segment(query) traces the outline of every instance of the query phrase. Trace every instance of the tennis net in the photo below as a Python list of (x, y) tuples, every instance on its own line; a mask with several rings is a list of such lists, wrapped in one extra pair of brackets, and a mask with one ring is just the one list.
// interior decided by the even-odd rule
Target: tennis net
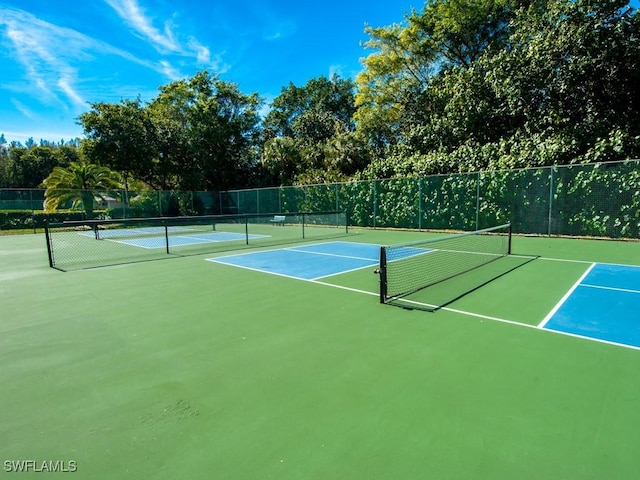
[(511, 248), (511, 223), (485, 229), (407, 243), (381, 247), (379, 268), (380, 280), (380, 302), (384, 303), (410, 295), (415, 292), (465, 273), (510, 254)]
[(272, 214), (242, 214), (236, 215), (113, 219), (74, 221), (46, 224), (45, 232), (50, 266), (64, 271), (173, 257), (257, 247), (261, 247), (343, 236), (348, 233), (346, 212), (342, 211), (326, 212), (292, 212)]

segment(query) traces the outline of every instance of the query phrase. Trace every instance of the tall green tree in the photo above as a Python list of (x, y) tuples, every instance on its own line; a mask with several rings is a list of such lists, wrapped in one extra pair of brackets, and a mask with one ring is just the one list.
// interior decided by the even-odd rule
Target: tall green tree
[(108, 168), (93, 164), (72, 162), (67, 168), (55, 167), (48, 177), (42, 182), (42, 186), (46, 189), (44, 206), (46, 211), (53, 211), (69, 203), (75, 208), (82, 207), (87, 217), (92, 219), (94, 208), (95, 197), (101, 198), (106, 191), (121, 187), (120, 176)]
[(504, 106), (529, 132), (556, 131), (565, 130), (576, 136), (576, 140), (587, 140), (591, 142), (617, 128), (638, 130), (640, 115), (640, 94), (636, 86), (640, 83), (640, 21), (635, 10), (629, 7), (625, 0), (550, 0), (532, 2), (528, 7), (522, 9), (514, 22), (514, 33), (510, 39), (510, 46), (498, 54), (484, 59), (482, 66), (487, 72), (487, 79)]
[(358, 129), (374, 146), (379, 155), (384, 155), (388, 147), (403, 141), (409, 129), (427, 122), (432, 115), (442, 111), (447, 102), (430, 93), (431, 86), (449, 72), (470, 69), (477, 60), (490, 51), (498, 51), (507, 44), (510, 32), (510, 26), (518, 0), (433, 0), (426, 3), (421, 11), (412, 10), (405, 18), (405, 22), (377, 28), (369, 27), (365, 30), (370, 37), (365, 46), (376, 51), (364, 59), (364, 70), (357, 76), (358, 94), (356, 98)]
[(436, 0), (426, 4), (423, 11), (407, 17), (406, 24), (370, 31), (374, 35), (369, 45), (379, 50), (365, 60), (365, 70), (358, 78), (359, 86), (358, 131), (372, 142), (383, 146), (368, 175), (424, 174), (557, 164), (598, 159), (610, 160), (636, 156), (640, 126), (638, 83), (640, 72), (639, 23), (636, 11), (621, 0), (538, 0), (505, 2), (458, 0)]
[(223, 81), (205, 71), (200, 72), (190, 79), (174, 82), (161, 88), (160, 94), (147, 106), (161, 134), (158, 140), (160, 152), (175, 170), (178, 179), (177, 186), (182, 189), (222, 190), (246, 186), (252, 170), (258, 166), (258, 141), (260, 137), (260, 119), (258, 113), (261, 103), (260, 97), (256, 94), (243, 94), (236, 84)]
[(9, 148), (7, 154), (7, 162), (5, 168), (6, 180), (10, 187), (19, 188), (38, 188), (42, 182), (56, 166), (66, 167), (73, 161), (79, 161), (81, 158), (81, 152), (74, 146), (63, 145), (59, 146), (53, 145), (39, 146), (34, 144), (30, 147), (26, 147), (14, 145)]
[(91, 104), (91, 110), (81, 115), (79, 120), (83, 127), (87, 139), (82, 142), (82, 149), (89, 162), (108, 167), (120, 173), (127, 183), (130, 179), (137, 179), (156, 189), (164, 189), (172, 185), (165, 172), (158, 151), (157, 130), (152, 118), (140, 99), (134, 100), (123, 100), (116, 104), (101, 102)]
[(9, 176), (9, 151), (7, 147), (5, 142), (1, 142), (4, 140), (3, 134), (0, 138), (0, 188), (6, 188), (11, 186), (11, 182)]
[(259, 110), (261, 100), (257, 94), (244, 95), (235, 84), (225, 82), (203, 70), (189, 79), (177, 81), (161, 87), (158, 96), (145, 105), (139, 100), (124, 100), (118, 104), (98, 103), (92, 105), (92, 110), (79, 117), (88, 138), (82, 146), (87, 156), (94, 163), (107, 166), (123, 174), (125, 179), (132, 178), (144, 182), (152, 188), (166, 190), (174, 189), (201, 190), (239, 188), (247, 185), (253, 169), (258, 166)]
[(293, 138), (286, 136), (282, 137), (277, 137), (267, 140), (264, 146), (262, 156), (262, 164), (264, 169), (268, 172), (271, 177), (271, 182), (280, 185), (291, 185), (301, 164), (301, 152), (299, 147)]
[(267, 172), (281, 184), (332, 181), (343, 180), (354, 171), (354, 165), (366, 165), (370, 157), (364, 144), (356, 139), (354, 114), (356, 110), (355, 101), (355, 85), (353, 81), (335, 75), (331, 78), (320, 77), (309, 80), (302, 88), (289, 83), (274, 100), (270, 111), (263, 120), (265, 141), (262, 156), (262, 163)]
[(312, 112), (327, 115), (346, 126), (348, 130), (353, 130), (355, 126), (353, 118), (356, 109), (355, 104), (355, 83), (349, 79), (344, 79), (335, 74), (330, 78), (322, 76), (311, 79), (300, 88), (292, 83), (282, 88), (281, 92), (273, 101), (270, 110), (263, 120), (263, 125), (267, 139), (279, 136), (297, 137), (294, 127), (299, 118)]

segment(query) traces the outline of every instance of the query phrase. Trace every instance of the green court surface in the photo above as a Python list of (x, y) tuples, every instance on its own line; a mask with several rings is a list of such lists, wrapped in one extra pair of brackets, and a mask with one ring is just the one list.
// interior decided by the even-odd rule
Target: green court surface
[[(43, 478), (42, 462), (75, 462), (74, 474), (48, 473), (51, 477), (141, 479), (462, 479), (636, 479), (640, 470), (640, 350), (548, 331), (537, 327), (593, 262), (640, 265), (640, 242), (513, 237), (513, 257), (536, 258), (436, 311), (410, 310), (378, 303), (378, 278), (369, 267), (316, 281), (304, 281), (206, 261), (207, 254), (64, 272), (49, 268), (44, 235), (0, 236), (0, 478)], [(384, 245), (421, 238), (425, 233), (354, 230), (340, 240)], [(20, 461), (34, 461), (30, 472), (14, 473)]]

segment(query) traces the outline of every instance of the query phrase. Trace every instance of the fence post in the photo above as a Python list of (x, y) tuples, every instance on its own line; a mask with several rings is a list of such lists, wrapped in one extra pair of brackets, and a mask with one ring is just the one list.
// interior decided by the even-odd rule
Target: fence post
[(418, 229), (422, 231), (422, 178), (417, 178), (418, 184)]
[(479, 223), (479, 219), (480, 197), (480, 177), (481, 173), (479, 172), (478, 171), (477, 178), (476, 199), (476, 230), (480, 229)]
[(371, 182), (371, 187), (373, 190), (373, 221), (373, 228), (375, 229), (377, 225), (377, 196), (376, 181), (374, 180), (372, 181)]
[(555, 167), (550, 167), (550, 172), (549, 176), (550, 180), (549, 197), (549, 201), (548, 224), (548, 235), (550, 238), (551, 234), (552, 217), (553, 199), (553, 180), (554, 182), (553, 172)]

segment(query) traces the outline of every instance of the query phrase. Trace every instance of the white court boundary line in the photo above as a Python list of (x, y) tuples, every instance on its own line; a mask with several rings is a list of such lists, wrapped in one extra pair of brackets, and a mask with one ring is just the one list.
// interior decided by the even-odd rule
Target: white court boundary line
[(617, 287), (612, 287), (596, 285), (588, 284), (582, 284), (581, 286), (583, 287), (590, 288), (607, 290), (612, 291), (628, 293), (636, 294), (640, 294), (640, 290), (630, 289), (621, 288)]
[[(581, 335), (572, 333), (542, 328), (538, 326), (501, 318), (446, 307), (442, 307), (441, 310), (483, 320), (487, 320), (519, 327), (523, 327), (545, 333), (556, 335), (561, 335), (589, 341), (624, 348), (640, 351), (640, 347)], [(309, 282), (340, 289), (378, 297), (379, 294), (371, 292), (315, 280), (308, 280)], [(419, 302), (404, 300), (405, 302), (428, 307), (435, 307), (435, 306)]]
[[(622, 266), (629, 266), (624, 264), (596, 262), (545, 257), (536, 257), (537, 260), (556, 261), (561, 262), (589, 264), (589, 266), (580, 278), (541, 323), (537, 325), (528, 324), (507, 319), (446, 307), (439, 308), (439, 310), (445, 311), (482, 320), (486, 320), (519, 327), (523, 327), (554, 335), (562, 335), (579, 339), (628, 349), (640, 351), (640, 347), (572, 333), (549, 329), (543, 327), (588, 274), (594, 268), (596, 264)], [(379, 293), (372, 292), (317, 280), (339, 274), (329, 275), (325, 277), (318, 277), (314, 279), (307, 279), (236, 265), (216, 260), (244, 254), (237, 254), (220, 257), (207, 258), (206, 261), (227, 265), (263, 273), (267, 273), (293, 279), (307, 282), (356, 293), (379, 297)], [(437, 306), (414, 301), (402, 300), (409, 303), (432, 308)], [(268, 251), (284, 249), (279, 248), (246, 253), (248, 255)], [(310, 245), (318, 245), (334, 242), (318, 242)], [(529, 258), (531, 256), (514, 254), (513, 256)], [(370, 268), (366, 266), (354, 269), (355, 270)]]
[(565, 294), (562, 298), (547, 315), (538, 325), (538, 328), (543, 329), (549, 321), (567, 300), (573, 293), (591, 271), (596, 265), (596, 263), (591, 263), (591, 264), (579, 279), (575, 283)]
[(365, 261), (374, 262), (374, 264), (377, 264), (376, 259), (372, 259), (367, 257), (361, 257), (349, 255), (343, 255), (324, 252), (316, 252), (302, 249), (294, 248), (285, 248), (282, 250), (298, 253), (302, 253), (315, 255), (332, 257), (337, 258), (346, 258)]
[[(347, 287), (343, 287), (318, 281), (321, 279), (377, 266), (379, 263), (371, 263), (358, 267), (308, 279), (296, 276), (253, 267), (246, 266), (224, 261), (224, 259), (229, 258), (273, 252), (282, 251), (323, 256), (327, 256), (337, 258), (344, 258), (372, 262), (376, 262), (373, 259), (348, 255), (341, 255), (322, 252), (315, 252), (295, 247), (285, 247), (283, 248), (275, 248), (250, 252), (208, 258), (204, 259), (211, 262), (245, 269), (257, 272), (271, 274), (287, 278), (317, 283), (353, 291), (360, 293), (365, 293), (378, 296), (377, 294)], [(374, 244), (351, 242), (329, 242), (318, 242), (311, 244), (301, 246), (304, 247), (311, 247), (317, 245), (325, 245), (335, 243), (350, 243), (356, 245), (378, 245)]]

